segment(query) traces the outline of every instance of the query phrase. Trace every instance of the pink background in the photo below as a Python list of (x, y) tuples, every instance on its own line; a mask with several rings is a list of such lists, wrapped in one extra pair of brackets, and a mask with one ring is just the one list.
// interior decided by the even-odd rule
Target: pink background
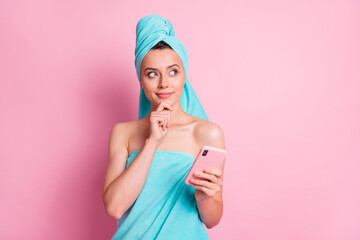
[(208, 231), (210, 239), (279, 240), (351, 240), (360, 239), (360, 183), (358, 175), (360, 168), (360, 1), (343, 0), (331, 1), (187, 1), (176, 2), (152, 1), (12, 1), (0, 0), (0, 9), (0, 239), (110, 239), (116, 229), (116, 220), (106, 215), (101, 198), (104, 174), (106, 169), (108, 139), (111, 128), (115, 123), (137, 119), (139, 88), (134, 65), (135, 29), (138, 19), (149, 14), (160, 14), (172, 22), (177, 36), (185, 45), (189, 53), (189, 79), (210, 119), (221, 126), (225, 134), (228, 154), (224, 174), (224, 214), (220, 224)]

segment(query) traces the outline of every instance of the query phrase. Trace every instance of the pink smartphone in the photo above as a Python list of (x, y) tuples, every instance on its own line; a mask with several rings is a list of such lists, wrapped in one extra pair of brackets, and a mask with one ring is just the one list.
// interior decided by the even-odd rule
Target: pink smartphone
[(220, 167), (224, 160), (226, 155), (226, 150), (218, 148), (205, 145), (200, 149), (200, 150), (194, 162), (185, 179), (185, 183), (189, 185), (190, 185), (190, 179), (194, 178), (197, 179), (203, 179), (193, 175), (194, 172), (198, 171), (203, 172), (204, 169), (212, 169), (210, 168), (216, 169), (220, 168)]

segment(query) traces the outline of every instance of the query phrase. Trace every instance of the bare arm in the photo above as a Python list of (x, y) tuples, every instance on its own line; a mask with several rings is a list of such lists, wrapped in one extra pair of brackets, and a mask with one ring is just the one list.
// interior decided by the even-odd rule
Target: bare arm
[[(196, 188), (195, 197), (197, 197), (197, 206), (200, 218), (207, 228), (212, 228), (218, 224), (222, 218), (223, 210), (222, 188), (223, 184), (223, 176), (225, 164), (225, 158), (222, 164), (218, 169), (212, 169), (210, 173), (200, 172), (199, 177), (202, 177), (208, 180), (197, 180), (193, 186)], [(222, 129), (217, 125), (215, 124), (210, 126), (203, 125), (203, 127), (199, 129), (199, 133), (198, 135), (203, 143), (207, 145), (225, 149), (225, 144), (224, 135)], [(206, 194), (209, 198), (201, 200)], [(209, 180), (213, 184), (209, 185)], [(207, 188), (203, 191), (202, 187)]]
[[(197, 206), (200, 218), (204, 223), (208, 229), (210, 229), (217, 225), (220, 221), (222, 217), (223, 211), (223, 202), (222, 197), (219, 196), (222, 194), (222, 190), (215, 195), (215, 196), (205, 200), (201, 201), (197, 201)], [(224, 170), (224, 166), (225, 160), (220, 168), (222, 172)], [(221, 179), (222, 181), (222, 176)]]
[(159, 143), (151, 138), (146, 139), (145, 145), (132, 162), (125, 170), (127, 155), (126, 143), (124, 141), (124, 131), (125, 125), (119, 124), (113, 128), (110, 134), (108, 168), (106, 174), (103, 195), (103, 200), (107, 214), (119, 220), (124, 213), (134, 202), (136, 200), (144, 185), (156, 150)]
[(170, 125), (170, 111), (172, 111), (172, 107), (166, 102), (161, 102), (158, 106), (156, 110), (150, 113), (150, 136), (146, 139), (145, 144), (128, 168), (126, 168), (128, 133), (128, 127), (127, 123), (116, 124), (111, 131), (109, 143), (109, 151), (108, 166), (105, 179), (103, 194), (103, 200), (107, 213), (118, 220), (134, 202), (140, 193), (145, 183), (153, 158), (161, 140), (165, 136)]

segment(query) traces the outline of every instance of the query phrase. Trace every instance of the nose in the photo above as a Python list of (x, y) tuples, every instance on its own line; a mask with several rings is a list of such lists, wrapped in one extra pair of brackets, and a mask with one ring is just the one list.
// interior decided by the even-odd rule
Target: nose
[(163, 88), (168, 87), (168, 81), (167, 77), (161, 76), (159, 82), (159, 88)]

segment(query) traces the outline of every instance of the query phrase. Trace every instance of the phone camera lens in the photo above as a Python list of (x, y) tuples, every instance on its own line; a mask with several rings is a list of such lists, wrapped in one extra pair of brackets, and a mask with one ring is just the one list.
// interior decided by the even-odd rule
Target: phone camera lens
[(208, 151), (209, 150), (204, 150), (202, 154), (202, 156), (206, 156), (206, 155)]

